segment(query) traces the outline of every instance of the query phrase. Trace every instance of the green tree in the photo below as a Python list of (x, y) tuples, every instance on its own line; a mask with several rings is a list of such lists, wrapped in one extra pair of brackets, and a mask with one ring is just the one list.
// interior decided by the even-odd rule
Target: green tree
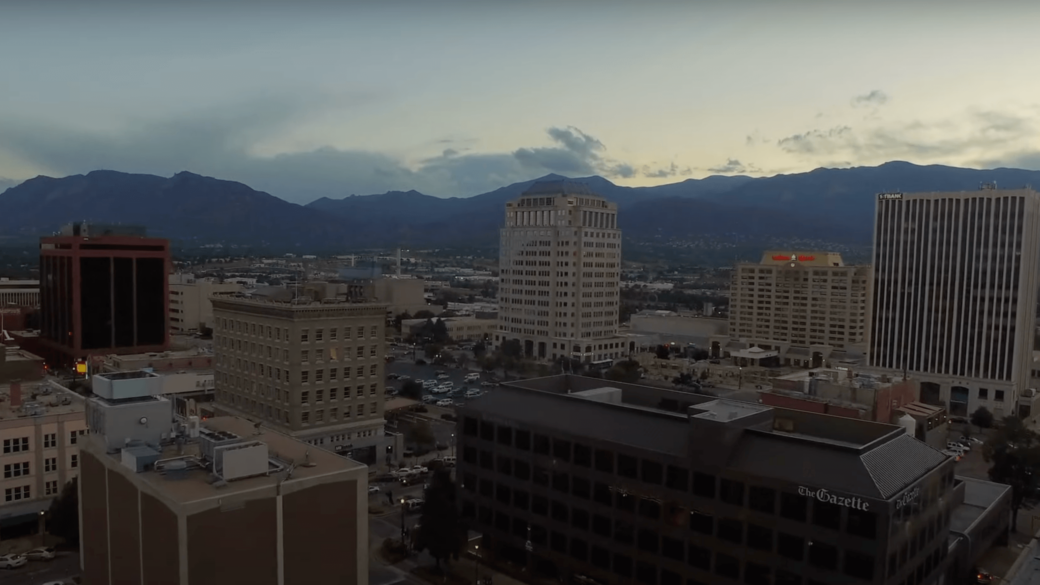
[(487, 348), (486, 344), (482, 340), (473, 345), (473, 352), (475, 357), (479, 359), (485, 355)]
[(988, 473), (991, 480), (1011, 486), (1012, 490), (1011, 504), (1012, 514), (1011, 531), (1016, 531), (1017, 513), (1026, 497), (1036, 492), (1040, 478), (1040, 436), (1026, 427), (1018, 417), (1004, 417), (1002, 426), (986, 442), (983, 447), (983, 459), (992, 465)]
[(993, 414), (984, 406), (981, 406), (972, 413), (970, 422), (981, 430), (990, 428), (993, 426), (994, 418)]
[(407, 434), (409, 441), (419, 448), (432, 445), (436, 442), (435, 436), (428, 422), (422, 421), (411, 426)]
[(424, 354), (428, 359), (432, 359), (440, 353), (442, 349), (441, 345), (435, 344), (427, 344), (424, 348)]
[(405, 312), (397, 315), (394, 319), (394, 327), (399, 333), (402, 332), (402, 324), (403, 320), (409, 320), (413, 318), (409, 313)]
[(48, 511), (47, 527), (48, 532), (65, 540), (69, 544), (79, 544), (78, 478), (74, 478), (65, 484), (60, 495), (53, 501)]
[(523, 348), (521, 342), (517, 339), (504, 340), (499, 348), (501, 352), (505, 357), (516, 358), (521, 357), (523, 353)]
[(449, 340), (450, 336), (446, 322), (441, 319), (437, 319), (437, 321), (433, 324), (432, 335), (433, 340), (438, 343), (443, 343)]
[(423, 388), (422, 384), (414, 380), (407, 380), (402, 386), (398, 394), (403, 397), (415, 400), (420, 400), (423, 393)]
[(427, 551), (436, 560), (437, 569), (441, 569), (441, 562), (452, 559), (457, 560), (466, 540), (466, 529), (461, 520), (457, 500), (457, 488), (451, 477), (449, 470), (442, 468), (434, 472), (426, 492), (418, 532), (416, 536), (416, 548)]
[(625, 360), (618, 363), (608, 370), (605, 375), (606, 378), (615, 381), (634, 383), (640, 379), (640, 364), (633, 360)]

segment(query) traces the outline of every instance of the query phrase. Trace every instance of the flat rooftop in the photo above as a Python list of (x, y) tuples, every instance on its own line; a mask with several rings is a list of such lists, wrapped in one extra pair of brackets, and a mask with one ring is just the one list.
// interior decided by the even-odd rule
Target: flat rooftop
[[(55, 387), (45, 382), (22, 382), (21, 387), (22, 404), (29, 403), (34, 403), (40, 406), (36, 411), (42, 417), (80, 413), (84, 412), (84, 398), (72, 391)], [(30, 415), (27, 409), (21, 407), (11, 408), (11, 384), (1, 384), (0, 389), (0, 421), (6, 421), (14, 419), (32, 420), (36, 417)], [(33, 394), (38, 395), (34, 399)]]
[[(814, 485), (886, 500), (949, 459), (946, 455), (906, 434), (902, 427), (703, 396), (696, 394), (575, 376), (562, 375), (504, 384), (459, 410), (462, 415), (472, 412), (513, 423), (681, 458), (712, 457), (724, 452), (725, 467), (755, 475)], [(739, 434), (719, 432), (729, 426)], [(616, 388), (613, 394), (605, 386)]]
[[(278, 460), (286, 468), (295, 463), (291, 479), (283, 480), (285, 485), (325, 475), (367, 468), (365, 465), (320, 448), (309, 445), (286, 435), (264, 427), (258, 433), (253, 422), (236, 417), (215, 417), (204, 422), (201, 427), (216, 432), (232, 433), (242, 438), (244, 442), (259, 441), (267, 444), (270, 458)], [(135, 473), (119, 464), (121, 453), (105, 455), (116, 463), (123, 472), (179, 504), (187, 504), (254, 490), (274, 487), (287, 473), (287, 469), (262, 476), (229, 481), (220, 488), (213, 484), (210, 472), (200, 468), (189, 469), (175, 479), (161, 471), (148, 471)], [(179, 454), (177, 445), (166, 446), (161, 450), (159, 460), (188, 456), (199, 456), (199, 443), (185, 443), (183, 454)], [(97, 448), (94, 452), (105, 449), (100, 444), (100, 437), (90, 436)], [(303, 465), (309, 454), (310, 467)]]

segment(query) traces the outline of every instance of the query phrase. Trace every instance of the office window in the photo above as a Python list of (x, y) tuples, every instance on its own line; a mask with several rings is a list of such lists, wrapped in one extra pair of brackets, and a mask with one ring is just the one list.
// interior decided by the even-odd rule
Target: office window
[(711, 550), (694, 544), (689, 544), (687, 551), (687, 563), (691, 566), (706, 571), (710, 571), (712, 567), (712, 555)]
[(44, 441), (44, 447), (45, 449), (57, 447), (57, 433), (48, 433), (43, 435)]
[(346, 380), (350, 379), (351, 375), (351, 367), (348, 366), (343, 368), (343, 379)]
[(661, 485), (663, 482), (663, 477), (664, 473), (662, 464), (654, 461), (644, 459), (640, 461), (642, 466), (641, 470), (642, 480), (646, 483), (657, 485)]
[(813, 510), (812, 517), (813, 524), (823, 527), (836, 530), (840, 529), (843, 508), (839, 505), (818, 500), (812, 500), (812, 507)]
[(666, 473), (666, 486), (669, 488), (681, 491), (686, 491), (689, 487), (689, 473), (686, 469), (670, 465), (668, 465)]
[(548, 437), (540, 434), (535, 434), (534, 437), (533, 451), (537, 454), (542, 455), (550, 455), (550, 441)]
[(804, 556), (805, 540), (801, 537), (781, 532), (777, 532), (777, 553), (782, 556), (798, 561), (803, 560)]
[(571, 453), (571, 443), (568, 441), (559, 439), (555, 439), (553, 442), (553, 456), (557, 459), (564, 461), (570, 461)]
[(597, 503), (607, 506), (613, 506), (613, 493), (608, 485), (602, 482), (595, 482), (593, 488), (593, 500)]
[(720, 553), (715, 554), (715, 573), (721, 576), (736, 580), (740, 578), (740, 563), (736, 558), (726, 554)]
[(612, 568), (614, 573), (620, 576), (627, 578), (631, 576), (632, 568), (632, 561), (630, 557), (616, 553), (613, 556)]
[(566, 504), (555, 500), (550, 503), (551, 516), (553, 519), (563, 523), (567, 523), (569, 518), (569, 510)]
[(614, 457), (613, 452), (610, 451), (597, 449), (595, 452), (595, 467), (597, 471), (605, 473), (614, 473)]
[(693, 477), (693, 491), (695, 495), (707, 498), (715, 498), (716, 494), (716, 480), (715, 476), (698, 472), (694, 472)]
[(531, 450), (531, 435), (530, 431), (522, 430), (517, 429), (515, 433), (515, 448), (526, 451)]
[(30, 499), (30, 486), (26, 485), (27, 486), (21, 486), (5, 489), (5, 502), (12, 502), (26, 499)]
[(301, 404), (308, 404), (309, 402), (309, 395), (310, 395), (309, 391), (303, 391), (300, 393), (301, 399)]
[(315, 423), (319, 423), (323, 422), (324, 416), (324, 411), (322, 410), (317, 410), (315, 414)]
[(764, 527), (754, 524), (747, 524), (747, 542), (748, 546), (759, 550), (772, 551), (773, 547), (773, 531), (769, 528)]
[(719, 499), (729, 504), (742, 507), (744, 504), (744, 483), (737, 481), (724, 478), (720, 480), (719, 493)]
[(637, 545), (639, 549), (646, 552), (657, 553), (659, 548), (659, 536), (655, 531), (644, 529), (638, 531), (637, 540)]
[(324, 349), (320, 348), (319, 348), (315, 350), (315, 360), (319, 362), (324, 361)]
[(761, 565), (756, 563), (749, 562), (745, 564), (744, 584), (749, 585), (772, 585), (771, 572), (770, 567)]
[(743, 544), (743, 525), (740, 521), (731, 519), (720, 519), (718, 522), (718, 538), (737, 544)]
[(657, 585), (657, 570), (655, 565), (644, 561), (638, 561), (636, 564), (636, 582), (642, 585)]
[(573, 446), (573, 453), (574, 463), (579, 466), (588, 468), (592, 466), (592, 450), (589, 446), (576, 443)]
[(301, 383), (309, 383), (309, 376), (310, 372), (306, 370), (302, 370), (304, 371), (301, 371)]
[(512, 442), (512, 428), (507, 426), (499, 426), (497, 432), (497, 442), (502, 445), (510, 446)]
[(837, 570), (838, 566), (838, 550), (836, 547), (826, 543), (821, 540), (810, 541), (809, 548), (808, 561), (811, 565), (828, 570)]
[[(330, 388), (329, 391), (329, 400), (332, 401), (336, 401), (338, 398), (338, 388)], [(332, 370), (333, 372), (336, 370)]]
[(635, 479), (638, 477), (638, 460), (634, 457), (623, 454), (618, 454), (617, 459), (617, 471), (618, 475), (628, 478)]
[(370, 347), (370, 357), (377, 357), (377, 352), (378, 346), (374, 345)]
[[(324, 378), (324, 371), (323, 369), (319, 369), (315, 371), (315, 382), (323, 382)], [(319, 399), (320, 401), (320, 397), (319, 395)]]
[(338, 332), (338, 328), (330, 328), (329, 333), (329, 337), (330, 341), (336, 341), (337, 339)]
[(508, 506), (511, 502), (511, 491), (509, 487), (505, 485), (501, 484), (496, 484), (496, 499), (501, 503)]
[(462, 431), (465, 435), (474, 437), (478, 435), (479, 427), (479, 422), (477, 419), (470, 417), (463, 417), (463, 427)]
[(874, 558), (855, 551), (846, 550), (844, 556), (844, 573), (849, 576), (866, 581), (872, 581), (874, 578)]
[(518, 509), (524, 511), (528, 510), (530, 499), (528, 492), (520, 490), (514, 490), (513, 495), (513, 506)]
[(775, 574), (774, 579), (774, 585), (802, 585), (802, 578), (800, 574), (778, 569)]
[(45, 464), (45, 473), (49, 472), (53, 472), (58, 470), (57, 459), (56, 457), (52, 458), (47, 458), (44, 460)]
[(876, 538), (876, 528), (877, 522), (876, 515), (870, 512), (852, 509), (846, 510), (847, 516), (847, 522), (846, 531), (850, 534), (873, 540)]
[(45, 481), (45, 495), (50, 496), (54, 495), (58, 495), (58, 480)]
[(597, 546), (592, 546), (590, 553), (590, 561), (592, 564), (605, 570), (610, 566), (610, 553), (604, 548)]
[(791, 493), (781, 492), (780, 497), (780, 515), (784, 518), (801, 522), (805, 522), (807, 517), (808, 505), (808, 499), (803, 496), (796, 495)]
[(573, 476), (571, 483), (571, 493), (575, 496), (586, 500), (591, 498), (591, 485), (589, 480), (581, 477)]
[(660, 585), (683, 585), (683, 578), (678, 574), (663, 568), (660, 573)]
[(371, 384), (369, 388), (369, 396), (373, 396), (377, 395), (378, 391), (378, 384)]
[(714, 517), (709, 514), (697, 511), (691, 511), (690, 514), (689, 526), (692, 531), (710, 536), (714, 534)]
[(538, 495), (533, 495), (531, 501), (531, 512), (541, 516), (547, 516), (549, 509), (549, 502), (546, 497)]
[(480, 426), (480, 437), (482, 440), (490, 442), (494, 440), (495, 432), (495, 424), (485, 421), (481, 421)]
[(308, 342), (309, 340), (309, 329), (303, 329), (301, 332), (300, 341), (303, 342)]
[(309, 412), (305, 411), (301, 413), (301, 423), (304, 424), (309, 424), (310, 420)]
[(29, 462), (19, 462), (17, 463), (4, 465), (4, 478), (7, 479), (29, 475)]
[(365, 328), (366, 327), (362, 326), (357, 328), (357, 339), (362, 339), (364, 338), (364, 334)]
[(661, 543), (661, 551), (663, 556), (670, 559), (681, 561), (685, 561), (685, 547), (683, 541), (667, 536), (662, 536)]
[(775, 510), (776, 494), (775, 490), (759, 486), (751, 486), (749, 489), (749, 497), (748, 506), (753, 510), (764, 513), (773, 514)]
[[(364, 357), (364, 346), (358, 346), (356, 349), (356, 357), (360, 359)], [(362, 370), (359, 366), (359, 375)]]
[(577, 537), (570, 540), (570, 553), (573, 558), (580, 561), (586, 561), (588, 557), (588, 545), (583, 538)]
[(329, 411), (329, 417), (330, 421), (334, 421), (337, 420), (338, 414), (338, 408), (333, 407)]
[(323, 341), (324, 331), (324, 330), (319, 328), (320, 329), (316, 329), (315, 334), (315, 340), (321, 342), (319, 341)]
[(78, 468), (78, 454), (72, 454), (70, 458), (70, 468), (74, 468), (72, 469)]
[(528, 462), (518, 459), (514, 461), (513, 470), (514, 475), (518, 480), (527, 481), (531, 479), (531, 468)]

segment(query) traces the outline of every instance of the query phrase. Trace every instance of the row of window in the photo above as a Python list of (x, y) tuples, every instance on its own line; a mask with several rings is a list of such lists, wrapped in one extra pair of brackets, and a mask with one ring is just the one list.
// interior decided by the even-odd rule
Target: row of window
[[(220, 330), (229, 331), (272, 339), (280, 341), (284, 338), (286, 342), (290, 340), (290, 328), (285, 328), (260, 325), (243, 321), (230, 320), (225, 318), (219, 318), (217, 324)], [(320, 342), (325, 340), (334, 341), (340, 338), (346, 340), (352, 337), (352, 328), (348, 326), (342, 328), (336, 327), (318, 328), (314, 330), (314, 341)], [(367, 333), (370, 338), (379, 338), (379, 326), (358, 326), (354, 331), (356, 331), (356, 339), (364, 339)], [(299, 342), (309, 342), (311, 329), (301, 329)]]
[[(6, 439), (3, 440), (2, 449), (2, 454), (10, 454), (30, 451), (30, 447), (29, 436)], [(57, 448), (58, 444), (57, 433), (45, 433), (43, 436), (43, 449)], [(79, 437), (85, 435), (86, 429), (80, 430), (69, 431), (68, 436), (68, 445), (76, 445)]]

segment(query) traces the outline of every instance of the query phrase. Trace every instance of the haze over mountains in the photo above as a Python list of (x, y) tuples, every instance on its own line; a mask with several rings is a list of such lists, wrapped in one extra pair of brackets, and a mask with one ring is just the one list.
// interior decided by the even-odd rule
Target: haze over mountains
[[(182, 171), (170, 178), (112, 171), (96, 171), (62, 178), (36, 177), (0, 193), (0, 244), (29, 243), (73, 220), (146, 225), (152, 235), (167, 237), (183, 248), (218, 243), (283, 250), (325, 252), (364, 247), (495, 246), (504, 216), (504, 203), (526, 190), (535, 180), (514, 184), (468, 198), (437, 198), (413, 191), (317, 200), (302, 207), (241, 184)], [(762, 178), (716, 176), (653, 187), (623, 188), (599, 176), (574, 178), (620, 206), (619, 222), (627, 238), (644, 239), (742, 235), (752, 238), (803, 238), (853, 245), (870, 243), (876, 193), (884, 191), (922, 191), (975, 190), (984, 182), (996, 182), (1001, 189), (1040, 184), (1040, 172), (1015, 169), (980, 170), (891, 162), (879, 166), (844, 169), (817, 169), (811, 172)], [(565, 177), (550, 175), (536, 180), (559, 180)]]

